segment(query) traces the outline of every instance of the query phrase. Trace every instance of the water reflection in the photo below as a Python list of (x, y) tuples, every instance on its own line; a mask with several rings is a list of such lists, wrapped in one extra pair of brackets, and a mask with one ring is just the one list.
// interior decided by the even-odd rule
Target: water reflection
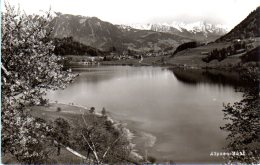
[(248, 82), (244, 81), (243, 80), (238, 72), (229, 72), (214, 70), (194, 70), (175, 68), (174, 69), (170, 69), (178, 80), (186, 84), (193, 85), (195, 85), (203, 83), (216, 85), (223, 86), (231, 86), (236, 88), (239, 87), (244, 86), (248, 86), (249, 84)]
[(74, 72), (80, 74), (76, 81), (82, 82), (86, 82), (92, 84), (103, 83), (104, 81), (119, 80), (130, 78), (141, 79), (149, 79), (147, 80), (162, 78), (162, 80), (164, 80), (170, 78), (175, 78), (175, 76), (167, 69), (162, 68), (158, 67), (144, 67), (118, 66), (99, 66), (101, 67), (89, 68), (79, 68), (73, 69)]
[[(210, 152), (215, 151), (221, 151), (225, 144), (225, 139), (226, 133), (218, 128), (226, 123), (223, 120), (223, 112), (221, 111), (223, 102), (234, 102), (241, 99), (241, 94), (234, 91), (232, 84), (223, 85), (218, 82), (208, 83), (208, 76), (202, 75), (198, 80), (197, 75), (188, 73), (177, 74), (168, 69), (157, 67), (143, 67), (113, 66), (105, 67), (103, 66), (95, 68), (76, 70), (80, 75), (77, 79), (64, 90), (60, 90), (49, 93), (47, 97), (52, 101), (58, 100), (58, 102), (79, 104), (88, 107), (96, 107), (97, 111), (105, 107), (114, 117), (127, 123), (128, 127), (133, 130), (155, 142), (147, 148), (147, 155), (155, 157), (159, 161), (173, 160), (175, 162), (223, 162), (222, 158), (216, 157), (210, 157)], [(193, 76), (193, 79), (204, 83), (197, 83), (197, 85), (188, 85), (180, 78), (182, 74), (186, 77)], [(146, 143), (142, 140), (135, 140), (140, 145)]]
[[(229, 133), (227, 137), (228, 144), (226, 147), (227, 151), (231, 152), (238, 152), (238, 153), (242, 152), (242, 155), (237, 154), (233, 154), (227, 157), (227, 160), (234, 162), (238, 161), (244, 163), (260, 163), (260, 140), (259, 142), (260, 119), (259, 121), (260, 113), (259, 82), (258, 71), (256, 72), (252, 72), (246, 73), (246, 75), (242, 73), (242, 78), (247, 81), (252, 85), (249, 87), (240, 87), (239, 91), (244, 93), (242, 100), (233, 104), (228, 104), (224, 106), (224, 119), (230, 122), (221, 127), (221, 129)], [(250, 77), (248, 80), (248, 75)]]
[(252, 74), (241, 72), (239, 75), (238, 73), (215, 71), (191, 70), (175, 69), (171, 69), (171, 70), (179, 81), (189, 85), (198, 85), (202, 83), (214, 84), (221, 86), (232, 86), (238, 92), (243, 92), (243, 100), (236, 102), (232, 102), (225, 105), (223, 111), (224, 119), (229, 122), (221, 127), (221, 130), (228, 132), (227, 139), (228, 144), (224, 147), (226, 152), (230, 154), (229, 156), (225, 156), (226, 160), (231, 162), (254, 163), (259, 163), (260, 159), (260, 144), (259, 140), (260, 120), (259, 121), (260, 114), (259, 85), (259, 77), (258, 72), (249, 72)]

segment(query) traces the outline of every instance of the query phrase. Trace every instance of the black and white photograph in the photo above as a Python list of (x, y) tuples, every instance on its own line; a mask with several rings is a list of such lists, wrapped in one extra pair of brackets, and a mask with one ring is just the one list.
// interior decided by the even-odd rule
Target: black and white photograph
[(260, 164), (260, 53), (260, 0), (255, 0), (1, 0), (1, 153), (1, 164), (64, 164), (68, 165), (77, 164), (97, 165), (106, 164), (217, 164)]

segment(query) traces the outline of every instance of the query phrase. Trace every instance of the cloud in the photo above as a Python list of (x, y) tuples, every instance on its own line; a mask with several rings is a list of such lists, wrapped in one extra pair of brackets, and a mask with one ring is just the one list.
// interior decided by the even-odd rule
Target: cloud
[(75, 1), (67, 0), (9, 0), (11, 4), (20, 4), (21, 8), (30, 13), (40, 12), (38, 10), (48, 10), (51, 5), (52, 10), (64, 13), (88, 16), (95, 16), (105, 21), (108, 21), (115, 24), (122, 24), (137, 23), (160, 22), (166, 21), (167, 22), (178, 21), (191, 22), (199, 20), (208, 21), (214, 23), (220, 23), (232, 27), (241, 21), (253, 10), (260, 5), (259, 0), (217, 0), (219, 1), (211, 0), (73, 0)]

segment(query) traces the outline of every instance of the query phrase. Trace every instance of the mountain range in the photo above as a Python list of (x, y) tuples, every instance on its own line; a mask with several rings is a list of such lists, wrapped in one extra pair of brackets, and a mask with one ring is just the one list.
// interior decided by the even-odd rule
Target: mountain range
[(54, 19), (52, 23), (53, 29), (53, 37), (58, 38), (73, 37), (74, 40), (83, 44), (91, 46), (99, 49), (105, 51), (111, 49), (111, 47), (115, 47), (117, 51), (121, 52), (125, 50), (144, 51), (157, 51), (172, 50), (181, 44), (187, 42), (196, 40), (201, 41), (207, 42), (212, 41), (218, 38), (227, 32), (226, 28), (221, 25), (215, 25), (204, 22), (197, 22), (190, 24), (178, 23), (174, 23), (170, 25), (164, 24), (143, 24), (121, 25), (115, 25), (108, 22), (103, 21), (96, 17), (87, 17), (78, 15), (74, 15), (64, 14), (59, 13)]
[(53, 31), (53, 37), (58, 38), (73, 37), (73, 40), (82, 44), (94, 47), (104, 51), (108, 51), (112, 49), (121, 52), (126, 50), (130, 50), (142, 52), (145, 51), (156, 52), (168, 50), (173, 50), (180, 45), (186, 42), (195, 41), (199, 41), (208, 42), (217, 40), (218, 41), (226, 41), (238, 38), (242, 39), (252, 37), (260, 37), (260, 31), (259, 27), (260, 21), (260, 7), (252, 12), (239, 24), (229, 32), (227, 33), (228, 29), (224, 26), (220, 24), (212, 24), (202, 21), (187, 24), (180, 22), (174, 22), (170, 24), (151, 24), (153, 23), (145, 24), (117, 25), (103, 21), (96, 17), (88, 17), (77, 15), (63, 14), (59, 13), (52, 21)]
[(177, 34), (160, 32), (149, 30), (143, 30), (131, 28), (125, 28), (125, 26), (115, 25), (101, 20), (96, 17), (88, 17), (76, 15), (63, 14), (59, 14), (52, 20), (53, 32), (53, 37), (57, 38), (72, 37), (76, 41), (81, 43), (87, 45), (97, 48), (104, 51), (108, 50), (112, 47), (116, 48), (117, 51), (121, 52), (125, 50), (144, 51), (162, 51), (171, 48), (175, 48), (182, 43), (192, 41), (193, 39), (183, 36)]
[(204, 21), (196, 21), (198, 22), (188, 23), (178, 22), (174, 22), (170, 24), (165, 23), (161, 24), (157, 23), (158, 24), (147, 23), (149, 24), (131, 24), (127, 26), (137, 29), (148, 30), (149, 30), (174, 34), (193, 39), (199, 41), (213, 41), (220, 37), (228, 32), (228, 28), (221, 24), (214, 24), (208, 23)]

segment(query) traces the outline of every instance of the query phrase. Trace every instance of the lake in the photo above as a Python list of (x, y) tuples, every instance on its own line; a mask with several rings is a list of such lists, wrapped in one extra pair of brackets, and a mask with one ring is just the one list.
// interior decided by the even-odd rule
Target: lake
[(221, 152), (226, 144), (225, 140), (226, 134), (218, 128), (226, 123), (223, 119), (223, 103), (239, 101), (242, 97), (241, 93), (235, 92), (235, 87), (240, 85), (239, 78), (236, 74), (229, 73), (209, 72), (198, 70), (193, 70), (170, 69), (158, 67), (142, 67), (120, 66), (99, 66), (101, 67), (83, 68), (78, 68), (74, 72), (81, 74), (77, 79), (64, 90), (61, 90), (49, 92), (47, 96), (50, 101), (57, 101), (61, 103), (73, 103), (88, 107), (95, 107), (98, 112), (104, 107), (112, 116), (121, 121), (127, 123), (127, 127), (134, 131), (138, 136), (135, 140), (137, 146), (144, 146), (138, 148), (140, 153), (149, 155), (154, 157), (159, 161), (169, 161), (185, 163), (193, 162), (194, 163), (219, 162), (224, 161), (218, 157), (210, 157), (210, 152)]

